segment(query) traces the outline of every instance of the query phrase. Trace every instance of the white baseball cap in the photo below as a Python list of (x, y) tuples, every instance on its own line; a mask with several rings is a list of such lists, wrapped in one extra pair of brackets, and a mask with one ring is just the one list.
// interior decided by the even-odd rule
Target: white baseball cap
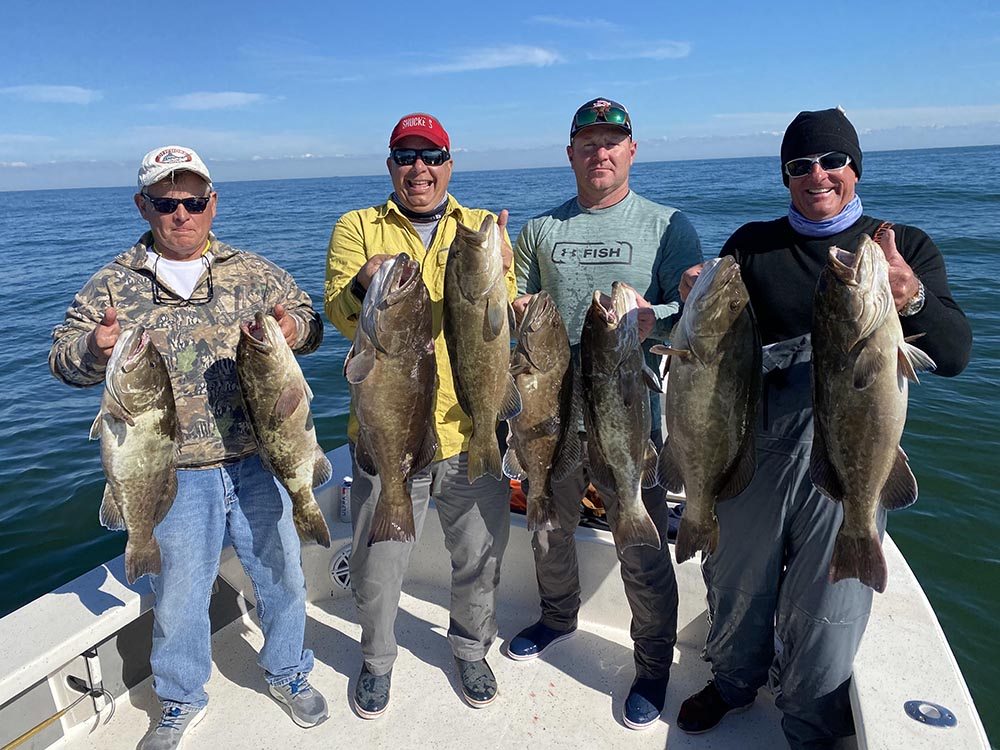
[(211, 185), (212, 180), (208, 169), (202, 160), (194, 150), (186, 147), (172, 145), (154, 149), (145, 155), (138, 172), (138, 186), (140, 190), (158, 182), (178, 171), (189, 171), (198, 175)]

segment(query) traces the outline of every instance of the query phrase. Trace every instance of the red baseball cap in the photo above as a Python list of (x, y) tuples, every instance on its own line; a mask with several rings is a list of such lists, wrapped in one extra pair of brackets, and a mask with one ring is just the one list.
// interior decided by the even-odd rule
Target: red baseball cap
[(438, 120), (432, 116), (424, 113), (412, 113), (401, 118), (394, 128), (390, 136), (389, 143), (390, 150), (400, 140), (408, 136), (419, 136), (427, 139), (440, 148), (450, 151), (450, 140), (448, 134)]

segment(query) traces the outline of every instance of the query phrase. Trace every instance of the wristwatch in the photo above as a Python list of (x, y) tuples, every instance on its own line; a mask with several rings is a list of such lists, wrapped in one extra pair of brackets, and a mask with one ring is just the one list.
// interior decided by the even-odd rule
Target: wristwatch
[(898, 315), (902, 317), (908, 317), (914, 315), (922, 310), (925, 302), (925, 289), (923, 284), (918, 278), (918, 289), (915, 295), (898, 311)]
[[(366, 294), (366, 289), (360, 283), (356, 275), (354, 276), (350, 285), (350, 291), (355, 298), (363, 302)], [(922, 293), (922, 286), (921, 288), (921, 295)]]

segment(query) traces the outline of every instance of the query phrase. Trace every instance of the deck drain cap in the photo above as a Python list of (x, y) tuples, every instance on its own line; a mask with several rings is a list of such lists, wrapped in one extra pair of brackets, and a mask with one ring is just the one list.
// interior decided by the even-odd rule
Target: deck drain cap
[(351, 543), (347, 543), (336, 552), (334, 554), (331, 559), (329, 572), (332, 580), (338, 587), (344, 590), (350, 590), (351, 581), (350, 574), (349, 561), (352, 549)]
[(916, 700), (911, 700), (904, 703), (904, 710), (909, 717), (923, 724), (938, 727), (952, 727), (957, 724), (957, 720), (953, 712), (942, 706), (931, 702)]

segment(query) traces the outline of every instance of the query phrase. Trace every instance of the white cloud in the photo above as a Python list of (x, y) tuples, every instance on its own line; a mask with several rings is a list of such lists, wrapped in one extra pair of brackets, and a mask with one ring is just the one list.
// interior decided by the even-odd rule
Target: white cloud
[(523, 45), (509, 46), (479, 50), (458, 56), (453, 61), (416, 67), (410, 71), (416, 74), (428, 74), (460, 72), (474, 70), (484, 70), (511, 67), (539, 67), (565, 62), (558, 53), (542, 48)]
[(566, 28), (590, 31), (621, 31), (621, 26), (605, 19), (597, 19), (553, 16), (549, 15), (542, 15), (532, 17), (528, 19), (530, 23), (549, 25)]
[(267, 98), (263, 94), (243, 92), (225, 91), (221, 92), (193, 92), (188, 94), (167, 98), (167, 105), (174, 109), (196, 111), (239, 108), (263, 101)]
[(681, 59), (689, 57), (693, 46), (690, 42), (680, 41), (663, 41), (644, 46), (636, 45), (631, 49), (621, 46), (622, 51), (613, 53), (591, 53), (587, 55), (588, 60), (602, 61), (636, 59), (650, 59), (654, 60)]
[(103, 97), (99, 91), (76, 86), (40, 85), (24, 85), (0, 88), (0, 94), (9, 95), (24, 101), (40, 103), (78, 104), (87, 104), (99, 100)]
[(19, 161), (17, 162), (0, 162), (0, 167), (7, 168), (27, 168), (29, 165), (25, 162)]

